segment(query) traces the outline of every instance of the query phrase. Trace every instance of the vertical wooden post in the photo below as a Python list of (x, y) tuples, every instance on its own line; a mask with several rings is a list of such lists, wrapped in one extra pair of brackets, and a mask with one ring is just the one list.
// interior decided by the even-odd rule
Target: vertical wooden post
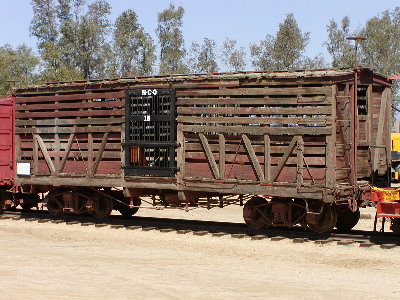
[(178, 123), (177, 130), (177, 142), (179, 146), (177, 149), (177, 169), (178, 167), (177, 176), (177, 180), (178, 190), (182, 190), (183, 188), (185, 172), (185, 144), (184, 133), (180, 127)]
[(302, 183), (303, 185), (304, 166), (304, 142), (302, 136), (298, 136), (297, 139), (297, 171), (296, 175), (297, 187), (301, 187)]
[(373, 120), (373, 101), (372, 84), (370, 84), (367, 89), (367, 111), (368, 109), (367, 116), (367, 141), (368, 145), (373, 145), (373, 138), (372, 134), (373, 130), (372, 128)]
[(38, 143), (35, 137), (35, 134), (32, 135), (33, 147), (33, 166), (32, 170), (33, 175), (37, 175), (38, 173), (38, 152), (39, 154), (38, 147)]
[[(326, 168), (325, 183), (328, 188), (333, 189), (335, 188), (336, 180), (336, 119), (337, 119), (336, 115), (337, 97), (336, 99), (337, 91), (337, 85), (332, 85), (331, 118), (332, 129), (331, 134), (326, 136), (326, 144), (327, 144), (325, 152), (325, 162)], [(334, 199), (326, 199), (330, 201)], [(343, 125), (343, 121), (340, 125), (339, 126)]]
[(226, 143), (225, 138), (223, 134), (219, 134), (219, 167), (220, 179), (225, 179), (225, 141)]
[[(55, 151), (54, 158), (54, 164), (56, 172), (55, 172), (57, 175), (59, 168), (60, 160), (60, 154), (61, 148), (59, 134), (57, 133), (55, 133), (54, 140), (55, 143), (54, 148), (54, 153)], [(58, 128), (57, 126), (56, 128)]]
[(268, 135), (264, 135), (264, 174), (265, 180), (268, 184), (271, 180), (271, 157), (270, 140), (270, 136)]
[(93, 174), (93, 138), (93, 134), (90, 132), (88, 132), (88, 142), (87, 159), (87, 168), (88, 176), (92, 176)]

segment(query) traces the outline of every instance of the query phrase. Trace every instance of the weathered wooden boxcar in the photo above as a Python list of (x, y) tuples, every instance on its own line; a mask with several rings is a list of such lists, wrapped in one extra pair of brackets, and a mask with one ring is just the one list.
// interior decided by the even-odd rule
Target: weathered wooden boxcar
[[(139, 196), (149, 195), (166, 205), (195, 204), (205, 198), (210, 203), (215, 199), (222, 204), (236, 198), (241, 203), (246, 200), (243, 213), (247, 225), (257, 228), (275, 225), (291, 226), (297, 223), (318, 232), (330, 231), (334, 226), (346, 230), (357, 223), (359, 215), (358, 207), (364, 189), (371, 184), (383, 186), (389, 184), (390, 168), (391, 82), (367, 68), (354, 69), (295, 70), (291, 71), (158, 76), (53, 83), (14, 89), (15, 101), (16, 185), (35, 192), (49, 192), (46, 201), (50, 212), (57, 213), (64, 211), (79, 212), (92, 210), (98, 218), (110, 214), (112, 205), (126, 215), (132, 215), (140, 204)], [(124, 193), (113, 189), (117, 187), (123, 188)]]

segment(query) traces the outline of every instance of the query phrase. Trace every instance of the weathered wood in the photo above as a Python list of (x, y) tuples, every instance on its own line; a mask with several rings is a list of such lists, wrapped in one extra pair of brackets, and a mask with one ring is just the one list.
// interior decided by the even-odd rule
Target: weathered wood
[(268, 135), (264, 135), (264, 168), (265, 180), (268, 184), (271, 180), (271, 153), (270, 136)]
[[(326, 138), (327, 145), (326, 148), (326, 167), (327, 165), (326, 173), (326, 186), (330, 188), (334, 188), (336, 181), (336, 171), (335, 169), (337, 165), (336, 138), (337, 140), (336, 133), (331, 135), (327, 135)], [(332, 105), (332, 121), (334, 121), (336, 117), (336, 105)], [(337, 93), (337, 86), (333, 84), (332, 92), (334, 98)], [(333, 126), (333, 132), (336, 132), (336, 122), (332, 122)]]
[[(382, 146), (382, 138), (385, 120), (386, 108), (387, 102), (387, 89), (385, 89), (382, 94), (381, 99), (381, 103), (377, 129), (376, 138), (374, 146), (378, 147)], [(373, 172), (377, 171), (380, 157), (380, 149), (376, 148), (375, 148), (373, 152), (373, 159), (372, 164), (373, 168)]]
[[(100, 147), (96, 155), (95, 160), (91, 174), (96, 174), (98, 168), (104, 152), (108, 137), (109, 133), (107, 130), (104, 134)], [(93, 152), (93, 147), (92, 150)]]
[[(75, 134), (82, 133), (100, 133), (104, 132), (104, 126), (93, 126), (91, 127), (50, 127), (44, 128), (46, 127), (34, 128), (16, 128), (15, 131), (18, 134), (56, 134), (54, 133), (64, 134), (77, 133)], [(119, 132), (122, 130), (122, 126), (113, 126), (109, 127), (110, 132)]]
[(109, 108), (111, 109), (114, 108), (124, 108), (124, 101), (120, 100), (117, 101), (98, 101), (92, 102), (66, 103), (68, 104), (63, 103), (59, 103), (51, 104), (47, 103), (37, 104), (16, 104), (15, 108), (17, 112), (18, 111), (31, 111), (29, 112), (40, 110), (44, 110), (49, 111), (47, 110), (70, 109), (78, 109), (101, 108), (105, 109)]
[(97, 118), (65, 119), (61, 119), (39, 120), (16, 120), (15, 125), (18, 126), (62, 126), (85, 125), (99, 125), (118, 124), (122, 124), (125, 120), (122, 118), (113, 118), (106, 117), (102, 118)]
[(216, 123), (239, 124), (243, 124), (247, 125), (252, 124), (284, 124), (311, 125), (315, 124), (322, 125), (331, 125), (331, 117), (306, 118), (298, 117), (300, 118), (292, 117), (235, 117), (204, 117), (182, 116), (177, 117), (177, 121), (181, 123)]
[(94, 169), (94, 164), (93, 159), (94, 155), (93, 146), (93, 136), (89, 131), (88, 136), (88, 147), (87, 166), (87, 172), (90, 177), (94, 175), (93, 171)]
[(305, 95), (310, 94), (314, 95), (319, 94), (330, 96), (330, 89), (326, 87), (287, 87), (283, 88), (239, 88), (225, 89), (187, 90), (182, 90), (177, 92), (177, 96), (190, 96), (207, 95), (230, 96), (235, 95), (235, 96), (258, 95), (266, 96), (277, 95), (299, 95), (297, 94)]
[(212, 171), (214, 176), (216, 179), (220, 179), (220, 176), (218, 168), (212, 152), (207, 140), (207, 139), (204, 134), (200, 133), (199, 136), (203, 147), (205, 152)]
[(296, 152), (297, 158), (297, 179), (296, 177), (297, 186), (299, 187), (303, 184), (304, 166), (304, 143), (302, 137), (303, 136), (297, 136), (297, 154)]
[(206, 126), (188, 125), (184, 125), (178, 124), (178, 130), (181, 130), (185, 132), (198, 132), (196, 133), (212, 132), (238, 134), (248, 134), (261, 135), (265, 134), (274, 135), (299, 135), (303, 134), (314, 135), (322, 135), (331, 134), (332, 127), (267, 127), (245, 126)]
[(67, 144), (64, 154), (59, 165), (59, 170), (58, 168), (57, 173), (62, 173), (66, 162), (68, 157), (71, 150), (72, 144), (75, 137), (75, 134), (73, 133), (71, 133), (69, 138)]
[(49, 102), (62, 101), (81, 100), (104, 99), (120, 98), (124, 98), (125, 96), (123, 91), (116, 92), (92, 93), (81, 94), (77, 93), (65, 95), (38, 96), (36, 95), (21, 97), (20, 96), (16, 97), (15, 102), (16, 104), (23, 103), (36, 103)]
[(275, 171), (272, 176), (272, 182), (275, 182), (278, 178), (288, 159), (290, 155), (293, 151), (298, 139), (297, 136), (294, 136), (292, 140), (287, 149), (283, 155)]
[(34, 133), (34, 138), (38, 144), (42, 152), (48, 167), (51, 173), (54, 174), (55, 172), (55, 168), (47, 149), (47, 148), (42, 139), (39, 135), (35, 134)]
[(226, 154), (226, 150), (225, 145), (226, 141), (224, 136), (223, 134), (219, 134), (219, 169), (220, 179), (224, 179), (225, 177), (225, 168)]
[(249, 139), (246, 135), (242, 135), (242, 137), (253, 166), (256, 172), (257, 176), (260, 181), (260, 182), (264, 182), (265, 178), (264, 179), (264, 174), (262, 170), (261, 166), (256, 155)]
[(199, 114), (228, 114), (238, 115), (243, 114), (247, 115), (266, 114), (289, 115), (326, 115), (331, 114), (332, 110), (330, 106), (324, 106), (306, 107), (299, 106), (294, 108), (292, 107), (220, 107), (177, 107), (177, 113), (181, 115), (188, 114), (192, 115)]
[(22, 113), (18, 112), (15, 113), (16, 118), (47, 118), (66, 117), (89, 116), (124, 116), (124, 112), (121, 110), (87, 110), (83, 111), (69, 111), (47, 112), (26, 112)]

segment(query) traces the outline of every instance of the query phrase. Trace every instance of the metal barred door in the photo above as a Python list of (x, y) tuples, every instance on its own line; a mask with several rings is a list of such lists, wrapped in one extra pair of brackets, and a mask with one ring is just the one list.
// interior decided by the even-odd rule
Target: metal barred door
[(175, 106), (175, 91), (172, 89), (136, 89), (126, 91), (125, 116), (125, 167), (125, 175), (156, 176), (164, 176), (162, 177), (174, 176), (176, 170), (175, 163), (176, 133)]

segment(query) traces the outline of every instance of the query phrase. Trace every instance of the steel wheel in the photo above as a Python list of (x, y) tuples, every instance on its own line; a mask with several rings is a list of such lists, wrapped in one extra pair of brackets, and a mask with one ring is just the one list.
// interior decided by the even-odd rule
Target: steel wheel
[(253, 197), (244, 205), (243, 212), (243, 216), (244, 220), (248, 227), (258, 230), (264, 228), (269, 227), (270, 223), (266, 219), (265, 217), (269, 217), (271, 213), (270, 205), (268, 205), (268, 201), (264, 198), (260, 197)]
[(337, 210), (335, 206), (327, 204), (323, 204), (323, 209), (321, 214), (316, 223), (311, 223), (307, 222), (307, 225), (310, 230), (317, 233), (324, 233), (329, 232), (335, 227), (337, 220)]
[[(118, 209), (122, 216), (126, 217), (130, 217), (134, 215), (139, 209), (139, 207), (135, 207), (131, 208), (122, 204), (120, 204), (117, 209)], [(132, 197), (132, 201), (134, 206), (140, 206), (141, 204), (141, 199), (138, 197)], [(130, 204), (130, 199), (126, 198), (119, 198), (119, 199), (128, 205)]]
[(357, 209), (354, 213), (350, 209), (346, 209), (342, 211), (338, 211), (337, 221), (336, 223), (336, 227), (338, 231), (345, 232), (351, 230), (358, 222), (360, 218), (360, 212), (358, 208)]
[(62, 192), (61, 192), (57, 190), (51, 190), (46, 197), (46, 204), (48, 212), (52, 215), (59, 215), (63, 213), (64, 203), (62, 197)]

